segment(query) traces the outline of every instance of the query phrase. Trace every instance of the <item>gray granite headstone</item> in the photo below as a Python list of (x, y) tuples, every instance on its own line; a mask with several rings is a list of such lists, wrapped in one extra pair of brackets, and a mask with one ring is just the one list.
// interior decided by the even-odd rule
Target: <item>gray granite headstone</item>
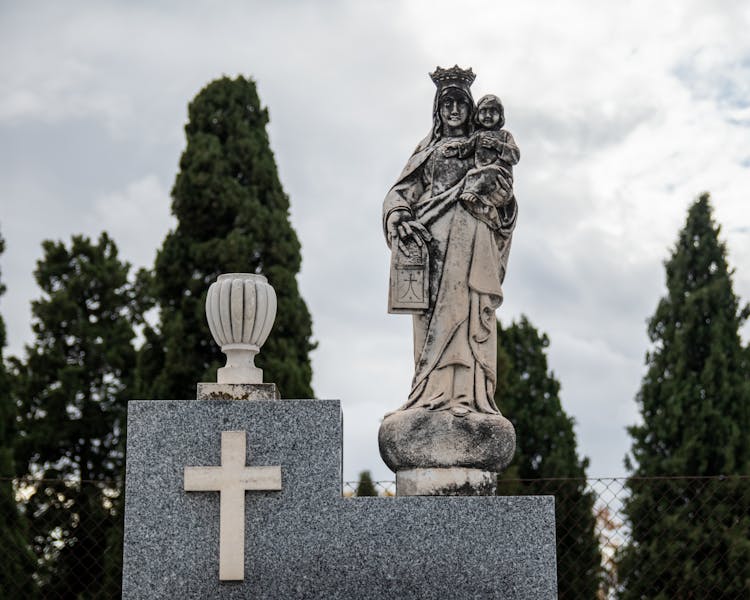
[[(126, 489), (123, 599), (167, 598), (203, 599), (276, 598), (457, 598), (551, 599), (556, 597), (554, 501), (552, 497), (445, 497), (343, 498), (341, 492), (341, 404), (335, 400), (217, 401), (134, 401), (129, 403)], [(222, 431), (247, 431), (247, 466), (281, 465), (282, 491), (246, 491), (245, 514), (245, 580), (236, 582), (219, 581), (219, 494), (215, 492), (184, 492), (184, 467), (219, 465)]]

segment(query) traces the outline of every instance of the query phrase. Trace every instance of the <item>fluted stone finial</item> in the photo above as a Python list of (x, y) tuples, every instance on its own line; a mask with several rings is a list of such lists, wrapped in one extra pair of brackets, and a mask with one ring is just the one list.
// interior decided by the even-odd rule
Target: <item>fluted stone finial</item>
[(264, 275), (248, 273), (230, 273), (220, 275), (209, 288), (206, 300), (206, 316), (212, 336), (227, 358), (226, 365), (217, 370), (217, 384), (198, 383), (198, 399), (204, 398), (261, 399), (278, 398), (278, 392), (274, 383), (264, 384), (262, 370), (254, 365), (255, 357), (268, 337), (276, 317), (277, 301), (275, 292)]

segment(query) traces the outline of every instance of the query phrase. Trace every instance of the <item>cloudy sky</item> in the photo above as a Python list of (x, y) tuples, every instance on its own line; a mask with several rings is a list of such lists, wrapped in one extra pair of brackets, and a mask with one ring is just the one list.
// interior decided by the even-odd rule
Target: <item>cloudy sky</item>
[(183, 147), (187, 103), (207, 82), (224, 74), (253, 76), (271, 116), (269, 133), (283, 184), (292, 201), (291, 219), (303, 245), (303, 267), (298, 281), (315, 320), (314, 387), (318, 398), (341, 398), (344, 412), (344, 478), (350, 480), (367, 467), (378, 480), (393, 478), (378, 456), (376, 437), (380, 416), (401, 404), (408, 392), (412, 369), (410, 318), (386, 314), (388, 255), (380, 229), (381, 200), (429, 125), (434, 86), (426, 74), (437, 65), (474, 67), (474, 96), (493, 92), (504, 100), (508, 125), (523, 153), (515, 174), (520, 210), (500, 317), (506, 323), (524, 313), (550, 337), (549, 362), (562, 384), (562, 405), (575, 419), (580, 451), (591, 458), (591, 477), (624, 475), (622, 459), (629, 445), (625, 427), (638, 419), (635, 400), (648, 344), (644, 326), (664, 290), (663, 265), (690, 203), (701, 191), (710, 190), (741, 298), (750, 300), (750, 9), (748, 2), (448, 2), (432, 1), (393, 2), (0, 2), (0, 231), (8, 243), (0, 264), (8, 290), (0, 304), (9, 332), (9, 353), (19, 355), (31, 337), (29, 302), (40, 294), (31, 276), (43, 239), (110, 231), (127, 261), (149, 266), (172, 221), (169, 194)]

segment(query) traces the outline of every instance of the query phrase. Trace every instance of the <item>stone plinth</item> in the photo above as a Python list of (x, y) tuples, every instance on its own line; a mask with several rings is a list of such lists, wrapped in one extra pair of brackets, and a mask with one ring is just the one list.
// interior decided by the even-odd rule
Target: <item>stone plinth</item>
[(247, 383), (235, 383), (231, 384), (221, 383), (197, 383), (197, 400), (240, 400), (244, 401), (265, 400), (280, 400), (280, 394), (277, 386), (273, 383), (261, 383), (257, 384)]
[(476, 469), (458, 467), (450, 468), (421, 468), (401, 470), (396, 473), (396, 492), (398, 496), (491, 496), (495, 494), (498, 482), (498, 477), (497, 473)]
[[(341, 410), (338, 400), (293, 400), (244, 402), (219, 400), (207, 401), (134, 401), (129, 404), (126, 491), (123, 599), (162, 599), (318, 598), (325, 599), (460, 598), (551, 599), (556, 597), (554, 501), (552, 497), (453, 497), (343, 498), (341, 494)], [(224, 431), (245, 431), (247, 443), (245, 462), (247, 466), (281, 465), (281, 491), (246, 491), (245, 502), (244, 581), (219, 581), (219, 493), (184, 491), (184, 467), (220, 465), (221, 438)]]
[(411, 408), (390, 413), (384, 418), (379, 430), (379, 445), (381, 457), (388, 467), (397, 474), (397, 495), (493, 495), (498, 475), (512, 460), (515, 449), (515, 431), (512, 424), (503, 415), (472, 412), (457, 414), (449, 410), (429, 410), (422, 408)]

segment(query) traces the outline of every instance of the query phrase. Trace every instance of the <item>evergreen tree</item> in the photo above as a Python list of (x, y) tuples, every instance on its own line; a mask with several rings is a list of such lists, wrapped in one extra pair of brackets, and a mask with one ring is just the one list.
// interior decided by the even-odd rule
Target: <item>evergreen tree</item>
[[(13, 443), (15, 434), (16, 409), (11, 396), (11, 381), (2, 358), (2, 353), (6, 343), (6, 333), (4, 321), (0, 316), (0, 596), (9, 600), (34, 597), (35, 585), (31, 579), (35, 566), (34, 557), (27, 542), (28, 532), (25, 521), (17, 509), (13, 487), (14, 469)], [(0, 256), (4, 250), (5, 242), (0, 236)], [(5, 286), (0, 282), (0, 296), (5, 292)]]
[(152, 398), (194, 398), (196, 381), (212, 381), (224, 357), (211, 339), (206, 320), (204, 303), (208, 288), (219, 274), (229, 272), (252, 272), (266, 275), (278, 294), (278, 310), (275, 325), (256, 363), (264, 372), (264, 380), (277, 383), (284, 397), (312, 398), (309, 352), (315, 347), (311, 342), (311, 317), (297, 287), (296, 277), (301, 265), (300, 244), (289, 220), (289, 201), (281, 186), (266, 131), (268, 112), (261, 107), (255, 84), (252, 80), (239, 77), (233, 80), (225, 77), (207, 85), (189, 105), (189, 121), (185, 128), (187, 143), (172, 193), (172, 211), (178, 222), (176, 229), (167, 235), (156, 261), (153, 291), (161, 313), (160, 332), (148, 332), (141, 362), (141, 379), (149, 384)]
[(719, 239), (720, 228), (714, 223), (708, 194), (703, 195), (689, 207), (687, 220), (669, 259), (665, 264), (667, 289), (647, 327), (653, 347), (646, 357), (647, 371), (637, 397), (643, 423), (629, 428), (634, 443), (625, 464), (634, 476), (628, 483), (631, 493), (624, 508), (632, 529), (631, 544), (625, 549), (620, 570), (625, 598), (731, 598), (750, 597), (750, 486), (748, 480), (670, 479), (644, 479), (640, 478), (686, 476), (750, 475), (750, 367), (738, 331), (748, 314), (748, 308), (740, 309), (727, 263), (725, 246)]
[(90, 598), (102, 595), (106, 561), (117, 555), (122, 542), (117, 499), (122, 489), (126, 400), (130, 397), (135, 358), (133, 343), (136, 306), (134, 290), (128, 282), (129, 264), (120, 262), (114, 242), (104, 232), (96, 243), (75, 235), (69, 247), (61, 242), (43, 242), (43, 257), (38, 263), (34, 275), (44, 295), (32, 304), (34, 343), (26, 349), (26, 362), (16, 361), (16, 400), (20, 410), (19, 434), (16, 445), (17, 472), (29, 479), (33, 487), (25, 505), (32, 529), (34, 550), (42, 567), (38, 573), (44, 597), (69, 598)]
[(366, 470), (360, 473), (359, 480), (356, 491), (356, 497), (369, 497), (378, 496), (378, 494), (372, 479), (370, 472)]
[(502, 412), (514, 425), (517, 437), (516, 456), (498, 484), (498, 493), (502, 495), (533, 494), (553, 494), (555, 498), (558, 574), (558, 592), (560, 599), (596, 599), (601, 579), (601, 562), (595, 530), (594, 495), (586, 490), (586, 471), (588, 460), (579, 458), (572, 419), (565, 414), (559, 399), (560, 384), (548, 369), (545, 351), (550, 344), (546, 334), (540, 334), (525, 316), (505, 329), (498, 327), (498, 380), (495, 399)]

